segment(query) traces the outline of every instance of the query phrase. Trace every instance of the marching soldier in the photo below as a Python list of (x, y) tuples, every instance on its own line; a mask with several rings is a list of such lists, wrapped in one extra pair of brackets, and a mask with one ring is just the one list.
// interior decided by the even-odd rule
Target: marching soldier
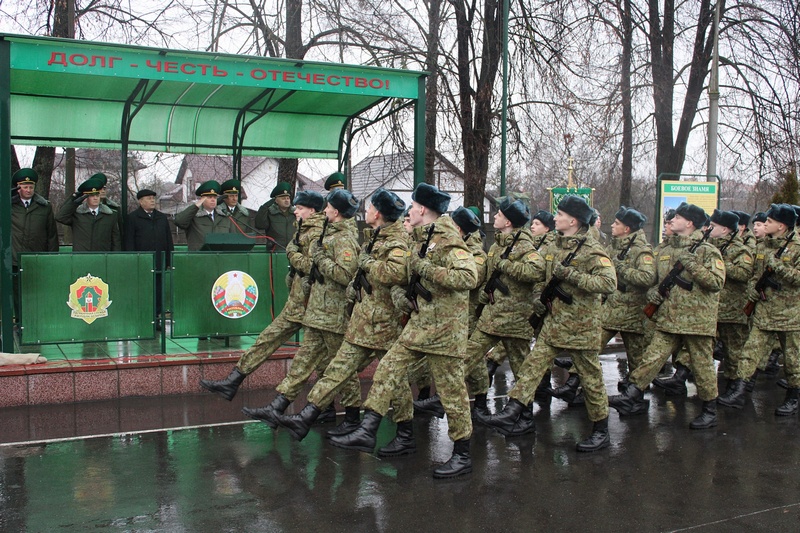
[[(359, 248), (358, 242), (348, 226), (358, 207), (358, 201), (349, 191), (342, 189), (329, 193), (324, 211), (327, 220), (319, 240), (311, 244), (312, 265), (304, 281), (310, 288), (305, 313), (302, 320), (304, 335), (302, 345), (296, 353), (288, 373), (276, 389), (279, 394), (271, 404), (262, 408), (244, 408), (243, 413), (252, 418), (265, 421), (273, 429), (277, 427), (277, 418), (297, 396), (315, 369), (325, 369), (336, 354), (342, 344), (347, 324), (345, 290), (352, 279), (358, 266)], [(359, 405), (361, 393), (358, 378), (353, 373), (341, 389), (344, 405)]]
[(739, 220), (738, 225), (738, 233), (743, 243), (750, 251), (751, 255), (755, 253), (757, 242), (756, 236), (753, 233), (748, 227), (751, 219), (751, 215), (743, 211), (731, 211), (738, 216)]
[(175, 216), (175, 224), (186, 232), (188, 251), (199, 251), (205, 242), (205, 235), (209, 233), (230, 233), (232, 225), (226, 211), (216, 204), (221, 190), (219, 183), (214, 180), (209, 180), (200, 185), (194, 192), (199, 199)]
[[(609, 404), (623, 416), (646, 413), (650, 403), (643, 398), (644, 391), (670, 356), (683, 346), (688, 350), (690, 366), (694, 374), (699, 396), (703, 402), (702, 413), (689, 424), (691, 429), (705, 429), (717, 426), (717, 387), (716, 370), (712, 359), (713, 339), (716, 332), (716, 322), (709, 322), (708, 317), (717, 315), (719, 295), (725, 280), (725, 266), (719, 251), (712, 245), (704, 241), (705, 236), (699, 230), (706, 222), (707, 217), (701, 207), (683, 202), (677, 209), (670, 226), (673, 233), (667, 244), (656, 257), (658, 281), (674, 279), (674, 287), (664, 296), (657, 285), (648, 291), (648, 301), (659, 308), (656, 312), (656, 330), (641, 364), (629, 376), (629, 382), (620, 395), (609, 397)], [(674, 265), (679, 262), (684, 268), (683, 272)]]
[(509, 393), (509, 401), (501, 413), (491, 416), (486, 423), (508, 437), (519, 436), (536, 430), (530, 406), (536, 388), (558, 354), (564, 351), (571, 353), (573, 363), (581, 378), (586, 398), (585, 403), (593, 428), (591, 436), (577, 444), (577, 451), (590, 452), (607, 447), (610, 443), (608, 432), (608, 401), (597, 351), (600, 338), (600, 308), (602, 295), (613, 292), (617, 284), (612, 263), (600, 244), (588, 233), (593, 210), (581, 197), (567, 196), (559, 203), (554, 226), (558, 233), (553, 243), (541, 252), (545, 257), (548, 283), (543, 294), (550, 308), (541, 300), (535, 300), (535, 314), (544, 320), (537, 341), (520, 369), (515, 386)]
[(377, 430), (400, 386), (407, 381), (408, 367), (423, 357), (427, 357), (441, 400), (448, 417), (448, 434), (455, 442), (451, 458), (433, 471), (434, 478), (449, 478), (472, 472), (472, 465), (469, 444), (472, 432), (467, 391), (464, 379), (464, 362), (468, 323), (468, 292), (477, 285), (477, 273), (474, 260), (451, 218), (442, 216), (447, 210), (450, 200), (449, 195), (426, 183), (420, 183), (412, 195), (412, 206), (409, 213), (416, 244), (410, 258), (412, 277), (409, 289), (409, 302), (414, 304), (409, 320), (398, 339), (379, 363), (365, 406), (365, 415), (358, 429), (349, 434), (331, 438), (330, 442), (335, 446), (369, 452), (375, 448)]
[(777, 336), (784, 354), (786, 376), (788, 387), (784, 403), (775, 410), (776, 416), (790, 416), (798, 413), (798, 390), (800, 386), (800, 315), (797, 311), (797, 303), (800, 296), (800, 243), (795, 232), (797, 215), (791, 205), (785, 204), (772, 204), (764, 224), (765, 237), (757, 249), (753, 277), (748, 284), (747, 299), (755, 304), (753, 315), (753, 326), (737, 365), (736, 378), (731, 387), (720, 399), (723, 405), (741, 407), (746, 401), (745, 381), (752, 376), (760, 359), (772, 347), (773, 339)]
[(94, 176), (78, 186), (77, 192), (63, 203), (55, 217), (56, 221), (72, 227), (73, 237), (73, 244), (72, 248), (74, 252), (98, 251), (103, 252), (122, 250), (122, 244), (117, 213), (108, 206), (102, 203), (100, 192), (103, 187), (102, 182)]

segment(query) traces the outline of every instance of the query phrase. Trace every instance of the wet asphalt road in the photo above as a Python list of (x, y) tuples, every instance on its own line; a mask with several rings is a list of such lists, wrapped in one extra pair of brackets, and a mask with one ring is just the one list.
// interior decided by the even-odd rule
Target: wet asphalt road
[[(242, 422), (238, 411), (243, 404), (267, 402), (275, 392), (248, 393), (231, 403), (204, 395), (158, 399), (160, 412), (178, 413), (174, 420), (201, 422), (188, 415), (201, 402), (214, 416), (215, 425), (164, 431), (152, 426), (150, 432), (0, 446), (0, 532), (145, 531), (188, 532), (255, 531), (274, 532), (315, 531), (335, 532), (508, 531), (800, 531), (800, 422), (797, 417), (775, 418), (772, 410), (782, 402), (783, 390), (762, 378), (744, 410), (720, 409), (720, 426), (708, 431), (689, 431), (688, 424), (701, 408), (691, 383), (688, 398), (668, 399), (661, 392), (652, 393), (649, 415), (622, 419), (613, 410), (610, 418), (611, 448), (592, 454), (578, 454), (573, 447), (591, 429), (584, 410), (554, 400), (549, 409), (536, 408), (537, 435), (508, 439), (486, 428), (476, 427), (472, 442), (474, 473), (454, 480), (433, 480), (430, 473), (433, 464), (446, 461), (452, 449), (445, 420), (422, 418), (415, 420), (418, 453), (392, 460), (336, 448), (326, 443), (323, 434), (332, 425), (318, 425), (302, 443), (294, 442), (285, 431), (274, 432), (262, 423)], [(626, 364), (612, 352), (601, 357), (609, 393), (613, 394)], [(505, 364), (495, 386), (496, 407), (502, 406), (511, 376)], [(384, 419), (377, 442), (380, 447), (393, 437), (395, 425)], [(143, 410), (154, 408), (155, 403), (129, 398), (119, 402), (140, 402)], [(157, 426), (174, 427), (182, 425), (163, 418)], [(0, 412), (1, 420), (23, 410)], [(563, 381), (565, 374), (559, 372), (553, 381)]]

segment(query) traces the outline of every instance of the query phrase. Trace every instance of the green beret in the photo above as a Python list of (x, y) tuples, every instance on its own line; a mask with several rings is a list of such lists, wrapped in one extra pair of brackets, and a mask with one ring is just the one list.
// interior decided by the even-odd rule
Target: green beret
[(340, 172), (333, 172), (326, 180), (324, 185), (325, 189), (329, 191), (335, 188), (345, 188), (347, 184), (346, 178), (344, 174)]
[(273, 189), (270, 194), (270, 198), (275, 198), (279, 196), (291, 196), (291, 185), (287, 182), (279, 182)]
[(99, 194), (104, 185), (103, 185), (102, 181), (94, 177), (93, 176), (79, 185), (78, 190), (79, 193), (88, 195)]
[(106, 175), (103, 173), (97, 173), (93, 175), (88, 179), (92, 179), (97, 180), (97, 182), (101, 184), (100, 188), (104, 188), (107, 184), (108, 179)]
[(29, 168), (21, 168), (13, 174), (12, 179), (12, 184), (16, 186), (17, 185), (28, 184), (35, 184), (38, 180), (38, 175), (33, 169)]
[(214, 180), (210, 180), (203, 183), (197, 188), (195, 192), (196, 196), (219, 196), (221, 189), (220, 184)]
[(238, 194), (241, 189), (241, 184), (240, 180), (234, 179), (229, 179), (220, 185), (220, 189), (222, 192), (222, 194)]

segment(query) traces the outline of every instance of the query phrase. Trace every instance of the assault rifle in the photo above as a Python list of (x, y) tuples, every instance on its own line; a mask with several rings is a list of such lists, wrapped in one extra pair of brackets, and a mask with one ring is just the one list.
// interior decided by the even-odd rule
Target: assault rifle
[[(626, 257), (630, 250), (635, 240), (635, 237), (632, 237), (629, 242), (627, 246), (617, 255), (617, 261), (623, 261)], [(617, 276), (617, 289), (621, 292), (627, 292), (627, 286), (622, 283), (618, 274)]]
[[(361, 302), (362, 300), (362, 288), (369, 296), (372, 292), (372, 287), (363, 268), (359, 267), (355, 275), (353, 282), (353, 287), (355, 290), (356, 301)], [(371, 255), (377, 239), (380, 233), (380, 226), (374, 230), (372, 238), (367, 247), (366, 250), (367, 255)], [(348, 317), (351, 315), (354, 307), (354, 302), (349, 302), (346, 309)]]
[[(563, 301), (566, 305), (571, 305), (573, 300), (572, 296), (564, 291), (560, 286), (562, 280), (552, 276), (546, 287), (541, 294), (540, 299), (546, 308), (545, 313), (540, 316), (533, 312), (529, 318), (529, 323), (536, 331), (541, 326), (546, 315), (552, 311), (552, 301), (557, 298)], [(575, 258), (587, 239), (586, 236), (578, 242), (575, 249), (567, 255), (561, 263), (562, 266), (568, 266)]]
[[(432, 300), (432, 295), (421, 283), (421, 277), (419, 273), (413, 272), (412, 276), (406, 291), (406, 297), (412, 306), (413, 310), (418, 312), (419, 308), (417, 300), (417, 295), (429, 302)], [(426, 257), (429, 245), (434, 233), (435, 223), (432, 222), (427, 233), (427, 238), (420, 248), (418, 255), (421, 259)]]
[[(495, 304), (494, 294), (497, 289), (504, 295), (509, 296), (509, 287), (499, 279), (503, 273), (495, 266), (490, 277), (482, 289), (488, 296), (490, 304)], [(514, 236), (512, 241), (500, 256), (500, 260), (508, 259), (516, 243), (521, 236), (522, 230), (519, 230)], [(480, 303), (476, 309), (476, 316), (479, 319), (486, 304)]]
[[(315, 282), (324, 283), (324, 278), (316, 264), (312, 262), (312, 266), (309, 275), (310, 276), (309, 283), (313, 285)], [(322, 246), (323, 241), (329, 222), (327, 218), (326, 218), (323, 224), (322, 231), (317, 242), (317, 246)]]
[[(755, 289), (759, 294), (759, 300), (755, 301), (749, 301), (744, 308), (744, 312), (747, 316), (751, 316), (755, 309), (756, 304), (760, 301), (766, 301), (765, 289), (769, 287), (777, 291), (781, 290), (782, 286), (774, 277), (774, 271), (770, 266), (766, 266), (761, 276), (755, 284)], [(779, 259), (786, 250), (788, 245), (794, 237), (795, 232), (791, 232), (787, 237), (783, 245), (776, 251), (775, 258)]]
[[(676, 285), (688, 291), (693, 290), (693, 282), (686, 281), (681, 275), (685, 268), (681, 262), (677, 261), (666, 277), (662, 280), (657, 289), (660, 295), (664, 298), (668, 298), (671, 289)], [(701, 239), (694, 242), (687, 252), (694, 254), (701, 244), (707, 240), (711, 232), (711, 228), (709, 228), (703, 234)], [(644, 314), (650, 319), (658, 309), (660, 305), (650, 302), (644, 309)]]
[[(299, 239), (303, 223), (303, 219), (299, 219), (297, 230), (294, 237), (293, 241), (296, 246), (300, 247), (300, 241)], [(289, 270), (289, 274), (292, 279), (295, 275), (299, 275), (301, 277), (305, 275), (303, 272), (297, 270), (292, 266), (290, 264)]]

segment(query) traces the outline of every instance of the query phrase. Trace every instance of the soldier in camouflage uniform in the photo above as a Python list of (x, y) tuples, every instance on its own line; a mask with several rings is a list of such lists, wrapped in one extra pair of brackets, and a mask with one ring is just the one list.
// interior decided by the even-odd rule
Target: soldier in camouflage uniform
[[(764, 355), (759, 362), (756, 373), (764, 373), (769, 376), (774, 377), (780, 370), (780, 366), (779, 361), (783, 356), (779, 341), (776, 336), (771, 348), (770, 353)], [(764, 212), (758, 212), (751, 217), (753, 226), (752, 233), (755, 241), (752, 252), (754, 258), (758, 244), (762, 242), (766, 234), (764, 232), (764, 226), (767, 220), (767, 214)], [(788, 388), (785, 378), (782, 378), (776, 382), (780, 387)], [(748, 391), (752, 391), (755, 385), (753, 377), (747, 383)], [(752, 315), (750, 318), (750, 325), (752, 329)]]
[[(479, 285), (470, 291), (469, 300), (469, 335), (473, 333), (477, 320), (476, 313), (482, 286), (486, 279), (486, 266), (487, 255), (483, 248), (483, 238), (480, 220), (475, 212), (478, 208), (469, 208), (459, 207), (452, 213), (451, 217), (458, 227), (461, 236), (473, 255), (476, 264)], [(412, 366), (412, 375), (416, 377), (415, 383), (419, 389), (421, 397), (414, 401), (414, 408), (416, 413), (429, 413), (443, 419), (445, 413), (438, 394), (429, 397), (430, 386), (432, 379), (426, 363)]]
[[(358, 266), (359, 245), (355, 236), (349, 228), (350, 222), (358, 207), (358, 201), (348, 190), (340, 189), (329, 194), (324, 212), (327, 222), (322, 231), (322, 240), (311, 243), (312, 266), (304, 281), (310, 288), (303, 321), (304, 337), (286, 376), (276, 389), (282, 399), (277, 406), (270, 405), (262, 408), (243, 408), (243, 413), (252, 418), (264, 421), (274, 429), (277, 425), (277, 418), (297, 396), (315, 369), (326, 368), (341, 346), (347, 325), (345, 289), (352, 279)], [(352, 375), (340, 390), (345, 405), (356, 405), (360, 400), (360, 386), (357, 376)], [(316, 273), (322, 276), (316, 280)]]
[(674, 234), (656, 258), (659, 283), (668, 275), (678, 260), (686, 268), (681, 274), (683, 287), (676, 283), (667, 296), (662, 296), (656, 286), (648, 292), (648, 301), (660, 306), (656, 312), (656, 331), (646, 351), (642, 364), (629, 375), (629, 383), (622, 394), (609, 398), (609, 404), (622, 415), (646, 413), (649, 403), (642, 397), (644, 391), (670, 356), (684, 345), (687, 349), (699, 396), (703, 402), (702, 413), (689, 424), (691, 429), (706, 429), (717, 425), (716, 403), (717, 393), (716, 371), (712, 357), (713, 339), (716, 332), (716, 323), (708, 321), (707, 317), (716, 316), (719, 302), (719, 294), (725, 282), (725, 266), (719, 251), (711, 244), (702, 241), (693, 254), (688, 250), (705, 236), (697, 229), (705, 224), (707, 218), (701, 207), (683, 202), (677, 209), (671, 227)]
[(544, 261), (541, 255), (536, 251), (530, 231), (525, 226), (531, 218), (528, 208), (519, 200), (511, 202), (507, 199), (500, 203), (494, 222), (495, 241), (488, 254), (487, 270), (491, 276), (499, 274), (497, 287), (484, 286), (480, 294), (480, 303), (484, 309), (467, 344), (467, 383), (470, 393), (475, 395), (473, 419), (485, 423), (490, 415), (487, 406), (489, 383), (484, 356), (488, 349), (501, 342), (509, 358), (512, 370), (517, 377), (530, 348), (530, 343), (534, 332), (527, 319), (533, 311), (532, 296), (534, 285), (544, 279)]
[[(764, 228), (766, 236), (758, 246), (755, 261), (754, 274), (748, 285), (747, 300), (756, 303), (753, 315), (753, 326), (738, 363), (736, 379), (731, 389), (723, 395), (726, 405), (742, 405), (745, 400), (744, 381), (753, 374), (760, 359), (770, 348), (776, 335), (779, 339), (785, 358), (785, 370), (788, 386), (785, 402), (774, 411), (777, 416), (789, 416), (798, 413), (798, 391), (800, 383), (800, 314), (797, 310), (797, 303), (800, 298), (800, 241), (795, 232), (797, 215), (791, 205), (784, 204), (772, 204)], [(755, 287), (767, 268), (772, 269), (771, 279), (773, 283), (765, 288), (762, 295)]]
[[(550, 312), (543, 301), (536, 300), (534, 312), (543, 319), (543, 325), (533, 349), (519, 371), (516, 384), (509, 393), (509, 400), (502, 412), (489, 418), (488, 424), (507, 436), (516, 436), (536, 431), (530, 405), (537, 386), (557, 355), (563, 351), (569, 352), (583, 383), (586, 408), (594, 430), (589, 437), (577, 444), (577, 450), (583, 452), (595, 451), (609, 446), (607, 397), (597, 350), (600, 339), (600, 317), (602, 296), (613, 292), (616, 287), (616, 277), (612, 263), (600, 244), (588, 232), (593, 210), (581, 197), (567, 196), (559, 203), (554, 225), (558, 233), (553, 243), (541, 252), (546, 262), (548, 285), (555, 284), (564, 296), (552, 298)], [(563, 264), (572, 253), (576, 253), (567, 266)]]
[[(296, 439), (302, 440), (321, 411), (320, 407), (329, 404), (345, 383), (377, 358), (382, 358), (401, 332), (401, 312), (393, 304), (390, 291), (393, 286), (407, 283), (407, 255), (409, 239), (399, 219), (406, 205), (394, 193), (380, 188), (372, 196), (365, 218), (373, 233), (370, 237), (372, 251), (362, 250), (358, 262), (371, 288), (361, 287), (361, 298), (358, 302), (352, 281), (348, 288), (348, 298), (353, 304), (352, 314), (341, 346), (321, 378), (308, 394), (308, 403), (299, 414), (278, 417), (278, 423), (289, 430)], [(398, 424), (398, 438), (388, 448), (379, 450), (379, 455), (401, 455), (415, 451), (411, 421), (413, 414), (410, 391), (407, 386), (400, 390), (393, 403), (395, 420)], [(355, 402), (344, 403), (346, 415), (343, 424), (329, 432), (328, 436), (344, 435), (354, 430), (359, 425), (361, 400), (359, 395)]]
[[(418, 310), (413, 311), (402, 333), (378, 365), (365, 406), (365, 415), (360, 427), (350, 434), (329, 440), (335, 446), (369, 452), (374, 449), (378, 427), (386, 414), (399, 386), (407, 380), (408, 367), (421, 357), (426, 356), (443, 405), (448, 416), (448, 434), (455, 442), (453, 453), (448, 462), (435, 469), (432, 475), (436, 478), (448, 478), (472, 472), (469, 444), (472, 428), (469, 412), (469, 401), (464, 378), (464, 362), (468, 323), (469, 291), (477, 286), (477, 272), (474, 260), (451, 218), (441, 216), (448, 208), (450, 196), (427, 184), (421, 182), (412, 195), (413, 202), (410, 212), (410, 222), (414, 227), (415, 246), (410, 258), (412, 282), (419, 278), (422, 288), (430, 293), (430, 300), (424, 297), (425, 292), (417, 291)], [(419, 251), (425, 242), (429, 243), (425, 257), (420, 257)], [(413, 291), (417, 285), (409, 284)]]
[[(321, 212), (324, 201), (320, 194), (312, 191), (304, 191), (297, 194), (294, 202), (295, 208), (294, 215), (301, 225), (295, 237), (287, 246), (287, 256), (292, 270), (287, 279), (287, 284), (290, 290), (288, 299), (281, 312), (261, 333), (254, 344), (244, 352), (228, 377), (223, 380), (200, 380), (200, 386), (231, 401), (244, 379), (262, 365), (283, 343), (287, 341), (301, 329), (306, 306), (307, 295), (304, 290), (303, 278), (309, 274), (312, 262), (310, 251), (311, 244), (317, 241), (321, 232), (325, 215)], [(276, 406), (285, 402), (281, 394), (274, 401)]]

